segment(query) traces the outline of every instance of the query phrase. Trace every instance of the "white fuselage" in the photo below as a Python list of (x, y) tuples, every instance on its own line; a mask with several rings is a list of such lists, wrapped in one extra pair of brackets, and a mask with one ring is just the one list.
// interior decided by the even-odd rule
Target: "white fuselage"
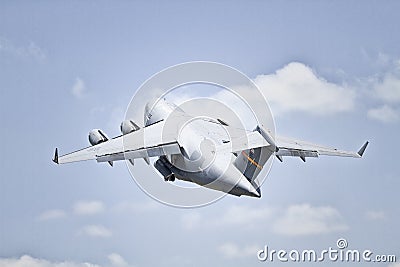
[(161, 99), (156, 104), (150, 103), (146, 105), (145, 114), (145, 127), (162, 120), (165, 120), (165, 132), (170, 127), (178, 130), (179, 134), (177, 140), (181, 147), (181, 154), (176, 154), (169, 157), (159, 157), (165, 167), (169, 169), (178, 179), (191, 182), (213, 189), (236, 195), (246, 195), (260, 197), (260, 193), (233, 164), (235, 157), (232, 153), (222, 152), (218, 152), (218, 147), (230, 142), (229, 136), (222, 124), (209, 118), (194, 118), (175, 105)]

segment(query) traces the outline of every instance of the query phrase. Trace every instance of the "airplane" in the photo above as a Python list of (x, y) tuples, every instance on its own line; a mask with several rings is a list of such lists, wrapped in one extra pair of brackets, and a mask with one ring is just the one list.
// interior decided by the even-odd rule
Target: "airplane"
[(254, 130), (250, 131), (231, 125), (220, 118), (193, 117), (178, 106), (164, 98), (160, 98), (146, 104), (144, 114), (144, 127), (140, 127), (133, 121), (128, 119), (123, 121), (120, 126), (122, 135), (110, 139), (101, 129), (95, 129), (89, 132), (89, 141), (92, 146), (60, 156), (56, 147), (53, 162), (60, 164), (89, 160), (95, 160), (99, 162), (107, 162), (113, 167), (113, 161), (128, 160), (133, 166), (135, 159), (143, 158), (149, 166), (151, 157), (155, 158), (154, 167), (161, 174), (165, 181), (172, 182), (176, 179), (189, 182), (237, 196), (261, 197), (261, 191), (258, 176), (270, 157), (274, 154), (279, 161), (283, 162), (283, 157), (297, 157), (305, 162), (307, 157), (319, 157), (320, 155), (361, 158), (370, 142), (366, 141), (357, 152), (340, 150), (303, 141), (277, 136), (273, 138), (271, 130), (263, 125), (257, 125)]

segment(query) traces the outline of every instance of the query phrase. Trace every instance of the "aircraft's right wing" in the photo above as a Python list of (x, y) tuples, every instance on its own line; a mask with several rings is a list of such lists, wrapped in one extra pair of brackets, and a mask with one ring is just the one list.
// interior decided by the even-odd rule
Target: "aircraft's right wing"
[(317, 157), (320, 155), (334, 156), (347, 157), (361, 158), (369, 142), (367, 141), (357, 152), (341, 150), (336, 148), (328, 147), (304, 141), (283, 137), (278, 137), (277, 135), (276, 140), (278, 150), (276, 153), (277, 158), (281, 161), (283, 156), (289, 156), (300, 157), (304, 162), (306, 157)]

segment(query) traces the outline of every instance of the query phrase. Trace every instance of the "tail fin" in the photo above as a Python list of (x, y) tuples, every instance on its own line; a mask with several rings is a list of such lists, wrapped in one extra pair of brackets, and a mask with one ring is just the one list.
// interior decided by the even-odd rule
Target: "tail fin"
[(270, 147), (261, 147), (259, 148), (254, 148), (246, 150), (241, 151), (237, 156), (233, 164), (247, 179), (260, 194), (260, 184), (257, 178), (263, 167), (273, 153)]
[(254, 148), (252, 149), (244, 150), (240, 152), (234, 162), (234, 166), (240, 171), (241, 171), (246, 178), (251, 182), (256, 178), (258, 174), (262, 169), (263, 167), (260, 161), (261, 152), (261, 148)]
[(261, 126), (257, 126), (254, 131), (259, 132), (263, 137), (270, 145), (268, 146), (253, 148), (241, 151), (237, 156), (236, 160), (234, 161), (234, 165), (238, 170), (242, 172), (245, 177), (251, 182), (255, 181), (258, 175), (261, 171), (264, 165), (270, 157), (277, 149), (275, 142), (269, 133)]

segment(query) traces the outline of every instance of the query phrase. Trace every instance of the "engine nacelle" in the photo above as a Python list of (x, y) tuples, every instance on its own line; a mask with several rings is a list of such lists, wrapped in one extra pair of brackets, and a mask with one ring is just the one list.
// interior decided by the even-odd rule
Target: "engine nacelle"
[(89, 132), (89, 141), (92, 146), (93, 146), (106, 141), (109, 139), (104, 133), (104, 132), (99, 129), (94, 129)]
[(131, 120), (125, 120), (121, 123), (120, 128), (120, 129), (123, 135), (128, 134), (132, 132), (136, 131), (140, 129), (140, 127)]

